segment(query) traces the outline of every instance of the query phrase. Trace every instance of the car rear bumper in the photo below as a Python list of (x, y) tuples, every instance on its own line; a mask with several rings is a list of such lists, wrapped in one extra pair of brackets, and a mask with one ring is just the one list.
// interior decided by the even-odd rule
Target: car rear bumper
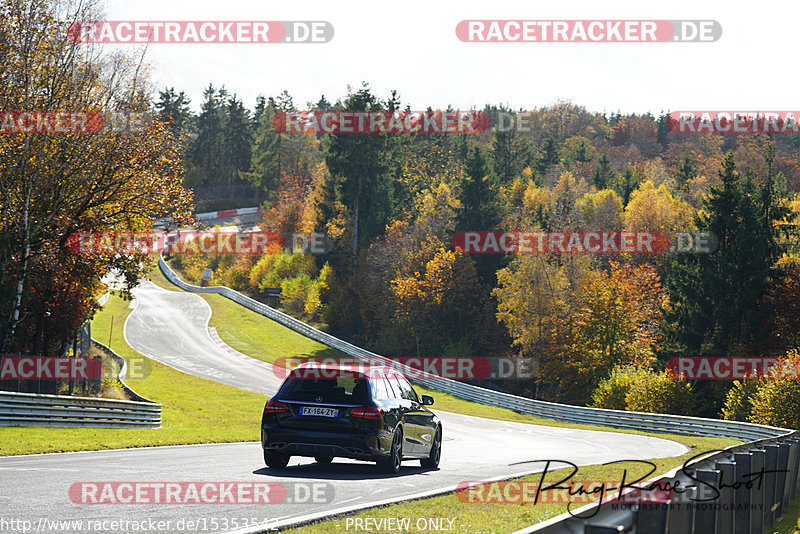
[(264, 450), (291, 455), (302, 456), (328, 456), (343, 457), (361, 460), (376, 460), (388, 454), (380, 449), (376, 437), (370, 433), (358, 434), (347, 434), (287, 429), (282, 427), (262, 426), (261, 433), (262, 446)]

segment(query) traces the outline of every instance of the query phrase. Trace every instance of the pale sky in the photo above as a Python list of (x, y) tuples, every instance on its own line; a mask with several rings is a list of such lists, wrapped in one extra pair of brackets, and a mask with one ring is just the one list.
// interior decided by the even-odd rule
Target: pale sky
[[(153, 78), (160, 90), (170, 85), (189, 94), (196, 112), (209, 82), (235, 92), (251, 110), (259, 93), (270, 97), (287, 88), (299, 109), (324, 94), (331, 103), (346, 94), (348, 84), (356, 87), (366, 80), (381, 99), (397, 88), (403, 103), (415, 109), (481, 107), (486, 103), (503, 103), (526, 109), (548, 105), (565, 98), (595, 111), (654, 112), (665, 110), (787, 110), (800, 108), (797, 90), (800, 74), (795, 61), (800, 4), (796, 2), (766, 1), (737, 4), (727, 1), (672, 0), (668, 2), (565, 0), (558, 2), (491, 0), (453, 2), (408, 0), (399, 2), (299, 0), (281, 3), (263, 0), (107, 0), (108, 20), (327, 20), (334, 26), (335, 36), (326, 44), (150, 44), (147, 57), (154, 67)], [(456, 38), (455, 27), (463, 19), (693, 19), (714, 19), (722, 25), (722, 38), (714, 43), (463, 43)]]

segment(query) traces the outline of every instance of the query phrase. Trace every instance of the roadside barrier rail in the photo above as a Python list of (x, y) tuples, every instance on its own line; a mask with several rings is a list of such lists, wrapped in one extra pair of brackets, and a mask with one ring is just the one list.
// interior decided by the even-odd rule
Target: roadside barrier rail
[[(437, 377), (413, 379), (418, 383), (428, 388), (447, 393), (486, 405), (510, 409), (523, 414), (568, 422), (663, 433), (671, 433), (730, 438), (746, 441), (782, 436), (788, 430), (750, 423), (682, 416), (601, 409), (553, 403), (526, 398), (444, 378)], [(356, 346), (310, 326), (286, 314), (224, 286), (199, 287), (184, 282), (169, 266), (161, 256), (158, 265), (168, 280), (185, 291), (200, 293), (220, 294), (299, 333), (353, 357), (374, 361), (376, 359), (403, 369), (403, 365)]]
[(95, 398), (0, 391), (0, 426), (88, 427), (103, 428), (160, 428), (162, 405), (146, 402)]
[(126, 361), (103, 344), (92, 339), (93, 344), (112, 358), (120, 365), (119, 379), (124, 389), (135, 400), (124, 400), (71, 396), (0, 391), (0, 426), (92, 427), (97, 428), (160, 428), (162, 420), (162, 405), (148, 400), (131, 389), (124, 381), (126, 369)]
[(675, 469), (651, 482), (653, 488), (679, 488), (669, 498), (657, 499), (642, 498), (647, 493), (639, 493), (632, 498), (615, 496), (600, 505), (594, 503), (518, 531), (513, 534), (590, 534), (613, 533), (654, 534), (758, 534), (772, 532), (775, 524), (798, 493), (800, 473), (800, 432), (792, 431), (778, 438), (759, 440), (727, 448)]

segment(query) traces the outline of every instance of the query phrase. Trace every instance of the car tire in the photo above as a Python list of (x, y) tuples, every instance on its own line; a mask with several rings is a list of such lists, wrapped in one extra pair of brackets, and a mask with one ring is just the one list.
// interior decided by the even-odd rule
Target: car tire
[(331, 456), (315, 456), (315, 461), (319, 464), (323, 465), (327, 465), (331, 464), (333, 457)]
[(264, 460), (266, 465), (271, 468), (285, 468), (289, 462), (290, 456), (283, 454), (270, 451), (264, 450)]
[(390, 474), (397, 474), (400, 469), (400, 465), (402, 461), (402, 430), (398, 429), (394, 434), (394, 435), (389, 455), (386, 459), (381, 459), (378, 463), (379, 468), (384, 472)]
[(435, 433), (431, 451), (428, 458), (421, 459), (420, 462), (421, 466), (425, 468), (434, 469), (438, 467), (441, 456), (442, 434), (441, 426), (438, 426)]

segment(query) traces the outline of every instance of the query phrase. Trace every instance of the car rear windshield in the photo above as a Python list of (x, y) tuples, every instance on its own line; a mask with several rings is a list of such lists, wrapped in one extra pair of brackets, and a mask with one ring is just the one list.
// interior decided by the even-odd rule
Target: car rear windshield
[(290, 375), (280, 390), (279, 395), (282, 400), (314, 402), (340, 404), (355, 404), (362, 405), (368, 403), (370, 398), (367, 381), (364, 377), (345, 377), (312, 379), (308, 378), (298, 378)]

